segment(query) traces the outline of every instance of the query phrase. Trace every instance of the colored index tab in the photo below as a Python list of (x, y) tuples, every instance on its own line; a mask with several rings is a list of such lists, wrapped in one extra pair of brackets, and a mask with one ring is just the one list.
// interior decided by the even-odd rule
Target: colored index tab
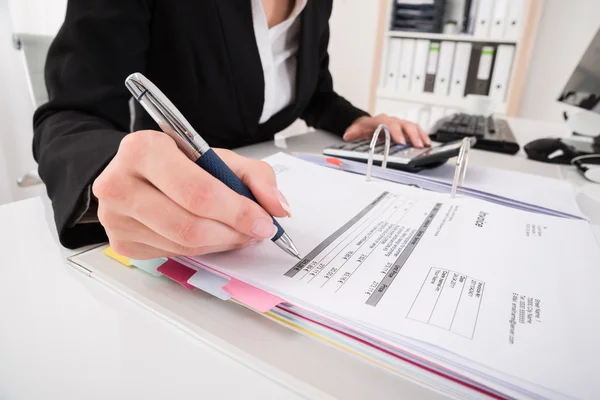
[(110, 257), (126, 266), (132, 266), (132, 265), (129, 258), (120, 255), (115, 252), (114, 251), (111, 247), (107, 247), (107, 248), (103, 250), (104, 254)]
[(183, 286), (189, 290), (193, 290), (194, 286), (190, 285), (187, 281), (196, 273), (196, 271), (181, 264), (173, 260), (169, 259), (166, 262), (157, 268), (157, 271), (171, 279), (179, 283)]
[(267, 312), (285, 300), (234, 278), (230, 278), (230, 282), (221, 289), (240, 302), (260, 312)]
[(222, 300), (228, 301), (232, 296), (221, 288), (230, 282), (230, 279), (209, 271), (199, 269), (188, 281), (188, 283)]
[(163, 275), (157, 271), (158, 267), (159, 267), (167, 261), (167, 258), (154, 258), (156, 259), (144, 260), (138, 260), (130, 259), (131, 264), (136, 267), (143, 270), (151, 275), (158, 276)]
[(330, 164), (338, 166), (338, 167), (342, 165), (342, 161), (340, 159), (331, 157), (327, 157), (329, 158), (326, 158), (326, 162)]

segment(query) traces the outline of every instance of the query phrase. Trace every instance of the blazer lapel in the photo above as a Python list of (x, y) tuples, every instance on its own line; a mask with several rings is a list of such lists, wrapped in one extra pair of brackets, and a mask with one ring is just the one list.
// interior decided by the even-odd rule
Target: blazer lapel
[(218, 15), (221, 21), (222, 31), (229, 60), (229, 64), (225, 66), (226, 70), (222, 72), (230, 75), (234, 85), (233, 89), (241, 116), (245, 124), (245, 130), (248, 135), (255, 138), (264, 100), (264, 80), (261, 62), (255, 38), (252, 16), (251, 2), (247, 0), (214, 0)]
[(293, 104), (296, 111), (306, 103), (313, 93), (314, 86), (313, 81), (319, 78), (314, 73), (319, 71), (318, 58), (319, 51), (318, 30), (318, 24), (315, 6), (315, 1), (308, 0), (306, 5), (300, 16), (301, 26), (299, 36), (299, 44), (297, 54), (296, 93), (295, 100)]

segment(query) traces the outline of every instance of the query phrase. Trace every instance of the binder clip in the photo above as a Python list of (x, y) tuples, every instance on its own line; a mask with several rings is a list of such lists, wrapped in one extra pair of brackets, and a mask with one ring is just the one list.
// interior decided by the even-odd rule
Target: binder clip
[(454, 198), (456, 194), (457, 187), (463, 185), (465, 175), (468, 162), (468, 154), (471, 145), (471, 141), (468, 137), (463, 138), (459, 153), (456, 162), (455, 172), (450, 197)]
[(375, 131), (371, 140), (370, 145), (368, 161), (366, 176), (366, 180), (369, 181), (371, 180), (371, 173), (373, 162), (373, 157), (375, 150), (375, 148), (381, 132), (383, 130), (385, 134), (385, 146), (384, 155), (381, 167), (385, 169), (387, 164), (390, 146), (390, 133), (388, 128), (385, 124), (380, 124)]

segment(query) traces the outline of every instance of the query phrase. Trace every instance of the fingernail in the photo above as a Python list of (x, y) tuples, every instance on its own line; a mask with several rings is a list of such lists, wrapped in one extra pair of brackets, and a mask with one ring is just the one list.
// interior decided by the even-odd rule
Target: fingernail
[(420, 140), (419, 139), (416, 143), (416, 147), (421, 148), (423, 147), (423, 142)]
[(275, 187), (276, 194), (281, 205), (283, 209), (287, 212), (289, 218), (290, 216), (291, 218), (291, 209), (287, 200), (283, 194), (276, 188)]
[(349, 135), (349, 131), (346, 131), (343, 136), (344, 141), (345, 140), (347, 139)]
[(400, 140), (400, 144), (404, 145), (406, 144), (406, 140), (405, 138), (401, 136), (399, 142)]
[(251, 230), (253, 234), (259, 237), (264, 238), (270, 238), (274, 236), (277, 232), (277, 227), (270, 221), (260, 219), (255, 221), (253, 225)]

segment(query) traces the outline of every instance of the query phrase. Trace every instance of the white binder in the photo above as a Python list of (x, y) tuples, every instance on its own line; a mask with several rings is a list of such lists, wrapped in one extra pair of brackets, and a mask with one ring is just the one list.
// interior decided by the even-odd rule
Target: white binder
[(426, 68), (425, 81), (424, 92), (433, 93), (434, 89), (437, 71), (438, 65), (439, 54), (440, 46), (440, 42), (435, 41), (431, 41), (430, 43), (427, 61)]
[(516, 41), (520, 39), (521, 34), (524, 23), (526, 8), (530, 0), (508, 0), (507, 13), (506, 23), (506, 27), (504, 35), (504, 39)]
[(472, 44), (468, 42), (459, 42), (456, 46), (456, 51), (454, 57), (449, 93), (450, 97), (460, 98), (464, 97), (468, 70), (472, 48)]
[(489, 37), (493, 39), (502, 39), (505, 33), (507, 13), (507, 9), (509, 0), (495, 0), (495, 2), (493, 10)]
[(434, 94), (446, 96), (449, 92), (449, 87), (452, 71), (452, 66), (456, 44), (456, 42), (450, 41), (442, 41), (440, 46), (439, 61), (434, 90)]
[(496, 51), (496, 58), (490, 85), (489, 95), (491, 99), (498, 103), (504, 102), (505, 100), (515, 51), (515, 45), (499, 45)]
[(426, 40), (420, 39), (416, 41), (415, 48), (415, 54), (414, 59), (413, 72), (410, 87), (410, 92), (415, 93), (423, 93), (424, 89), (429, 48), (430, 41)]
[(397, 80), (397, 76), (399, 71), (399, 67), (401, 52), (401, 47), (402, 43), (401, 39), (395, 38), (391, 38), (389, 42), (389, 49), (387, 58), (386, 63), (386, 70), (383, 87), (387, 91), (391, 92), (395, 90)]
[(402, 39), (402, 55), (400, 59), (400, 65), (398, 78), (396, 88), (396, 92), (408, 92), (410, 87), (411, 82), (413, 65), (415, 50), (415, 39)]
[(475, 24), (473, 36), (478, 37), (489, 37), (491, 20), (494, 7), (494, 0), (479, 0), (477, 12), (477, 16)]

